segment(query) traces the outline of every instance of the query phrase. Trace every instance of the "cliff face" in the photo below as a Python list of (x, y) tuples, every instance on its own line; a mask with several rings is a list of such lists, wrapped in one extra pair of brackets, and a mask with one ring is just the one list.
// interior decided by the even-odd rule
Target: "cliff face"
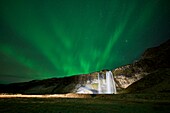
[(134, 83), (128, 87), (124, 90), (124, 93), (170, 93), (170, 69), (166, 68), (162, 68), (150, 73), (145, 77)]
[[(120, 93), (153, 92), (170, 92), (170, 59), (169, 55), (170, 51), (170, 40), (168, 40), (168, 41), (164, 43), (157, 47), (147, 49), (138, 61), (135, 61), (134, 63), (117, 68), (111, 71), (114, 75), (114, 79), (116, 83), (117, 92)], [(60, 78), (55, 78), (43, 80), (36, 80), (28, 82), (21, 83), (17, 83), (5, 85), (0, 85), (0, 93), (11, 93), (32, 94), (41, 94), (72, 93), (97, 93), (98, 85), (98, 74), (99, 72), (94, 72), (94, 73), (78, 75), (70, 77)], [(99, 73), (106, 74), (107, 70), (103, 70)], [(103, 78), (102, 81), (105, 81), (105, 78)]]
[(116, 84), (116, 85), (118, 92), (126, 88), (133, 83), (139, 80), (148, 74), (148, 73), (144, 71), (141, 67), (135, 66), (132, 64), (124, 66), (114, 69), (113, 71), (112, 69), (112, 72), (114, 75), (115, 80)]
[[(141, 57), (141, 59), (129, 65), (123, 66), (111, 71), (114, 73), (116, 82), (117, 83), (117, 87), (119, 90), (126, 89), (126, 92), (138, 92), (139, 89), (143, 89), (147, 88), (147, 84), (153, 86), (150, 84), (154, 84), (155, 81), (160, 81), (156, 83), (159, 84), (159, 82), (162, 82), (167, 79), (160, 79), (162, 78), (166, 78), (169, 76), (170, 62), (170, 55), (169, 57), (170, 49), (170, 40), (168, 40), (168, 41), (160, 45), (160, 46), (147, 49)], [(169, 87), (170, 84), (167, 84), (167, 82), (165, 87)], [(142, 85), (146, 86), (142, 88), (137, 88), (141, 86)], [(141, 81), (139, 83), (139, 85), (137, 81)], [(157, 91), (156, 89), (155, 91)], [(136, 84), (133, 84), (134, 83)]]

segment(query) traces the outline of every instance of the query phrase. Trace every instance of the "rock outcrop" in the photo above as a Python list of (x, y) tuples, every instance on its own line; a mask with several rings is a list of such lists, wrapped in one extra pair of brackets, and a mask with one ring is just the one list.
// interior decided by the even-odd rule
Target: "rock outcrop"
[[(114, 74), (117, 85), (117, 89), (118, 87), (119, 91), (125, 89), (126, 89), (126, 92), (135, 92), (140, 89), (136, 88), (139, 87), (143, 82), (143, 86), (145, 83), (149, 84), (149, 80), (151, 84), (156, 80), (160, 82), (163, 82), (164, 79), (160, 79), (161, 77), (165, 75), (166, 77), (170, 74), (166, 71), (169, 69), (170, 69), (170, 57), (168, 53), (170, 53), (170, 40), (168, 40), (168, 41), (160, 45), (160, 46), (147, 49), (141, 57), (141, 59), (131, 64), (124, 66), (118, 68), (111, 71), (114, 73)], [(168, 84), (164, 87), (169, 87), (170, 84)], [(144, 89), (144, 86), (143, 88), (144, 90), (147, 86), (146, 84)], [(138, 83), (134, 83), (137, 82), (137, 81), (141, 81)], [(127, 90), (126, 88), (129, 86), (129, 87)], [(132, 84), (134, 85), (130, 86)], [(157, 91), (156, 89), (155, 91)]]
[(134, 83), (128, 87), (122, 92), (127, 93), (170, 93), (170, 69), (166, 68), (167, 69), (159, 69), (149, 74), (145, 77)]

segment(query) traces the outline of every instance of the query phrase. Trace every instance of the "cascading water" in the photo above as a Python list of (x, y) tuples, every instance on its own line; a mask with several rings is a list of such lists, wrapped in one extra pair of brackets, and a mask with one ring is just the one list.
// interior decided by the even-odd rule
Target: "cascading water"
[(106, 93), (108, 93), (109, 94), (113, 92), (113, 83), (111, 78), (110, 73), (106, 72), (106, 90), (107, 88)]
[[(106, 76), (108, 76), (108, 82), (109, 80), (108, 85), (108, 93), (112, 93), (116, 94), (116, 87), (115, 83), (112, 72), (110, 71), (108, 72), (106, 72)], [(107, 80), (107, 79), (106, 78), (106, 80)]]
[(116, 94), (116, 88), (115, 83), (112, 72), (111, 71), (107, 71), (106, 73), (106, 77), (104, 79), (104, 75), (100, 73), (98, 73), (98, 93), (101, 94), (114, 94), (112, 93)]
[(102, 89), (101, 88), (101, 81), (100, 76), (101, 76), (98, 72), (98, 93), (100, 94)]
[(83, 82), (82, 84), (78, 84), (78, 89), (76, 89), (76, 93), (87, 94), (114, 94), (112, 93), (116, 94), (116, 88), (115, 83), (112, 72), (111, 71), (107, 71), (106, 74), (100, 73), (98, 73), (97, 77), (96, 75), (92, 75), (91, 77), (88, 76), (86, 80), (82, 80)]

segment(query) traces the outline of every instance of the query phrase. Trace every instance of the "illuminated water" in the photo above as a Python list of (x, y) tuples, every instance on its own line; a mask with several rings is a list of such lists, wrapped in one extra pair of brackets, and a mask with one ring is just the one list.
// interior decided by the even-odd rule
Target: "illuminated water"
[(112, 93), (116, 94), (116, 88), (115, 83), (112, 72), (111, 71), (107, 71), (105, 76), (104, 78), (104, 74), (100, 73), (98, 75), (98, 93), (101, 94), (114, 94)]

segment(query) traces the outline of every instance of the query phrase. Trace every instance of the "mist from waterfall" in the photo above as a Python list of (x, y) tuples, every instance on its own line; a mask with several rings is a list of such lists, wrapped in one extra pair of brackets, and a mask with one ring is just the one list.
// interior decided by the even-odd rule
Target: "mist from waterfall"
[(112, 72), (111, 71), (107, 71), (105, 75), (102, 73), (98, 73), (98, 94), (114, 94), (112, 93), (116, 94), (116, 87)]
[(104, 73), (100, 72), (95, 75), (88, 76), (84, 76), (88, 78), (83, 80), (82, 79), (82, 83), (77, 85), (76, 92), (76, 93), (83, 94), (116, 94), (116, 87), (112, 72), (110, 71), (106, 71), (106, 73)]

